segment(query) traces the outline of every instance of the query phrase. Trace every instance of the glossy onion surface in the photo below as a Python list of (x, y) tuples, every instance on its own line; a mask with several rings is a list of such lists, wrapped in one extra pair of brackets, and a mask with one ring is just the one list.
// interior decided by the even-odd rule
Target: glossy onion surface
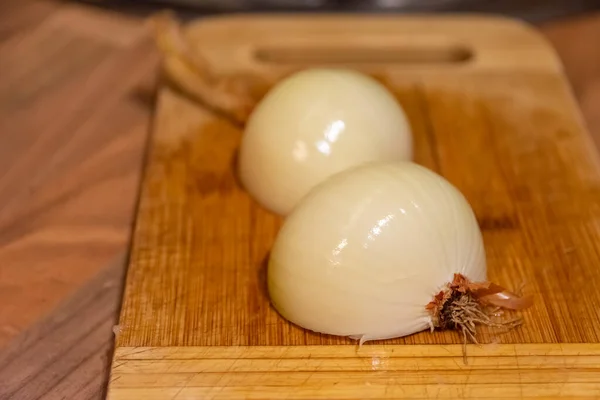
[(280, 215), (287, 215), (304, 195), (313, 187), (328, 177), (347, 168), (371, 161), (409, 160), (412, 156), (412, 139), (409, 125), (401, 106), (387, 89), (373, 78), (351, 70), (325, 69), (312, 69), (299, 72), (279, 82), (259, 103), (247, 122), (239, 154), (239, 176), (247, 191), (266, 208)]
[(274, 244), (268, 267), (268, 284), (271, 301), (281, 315), (295, 324), (313, 331), (370, 340), (404, 336), (429, 328), (430, 317), (425, 307), (446, 283), (451, 281), (454, 273), (460, 273), (474, 281), (483, 281), (486, 277), (486, 263), (481, 233), (470, 205), (458, 190), (436, 173), (410, 162), (368, 164), (339, 173), (313, 189), (286, 220)]

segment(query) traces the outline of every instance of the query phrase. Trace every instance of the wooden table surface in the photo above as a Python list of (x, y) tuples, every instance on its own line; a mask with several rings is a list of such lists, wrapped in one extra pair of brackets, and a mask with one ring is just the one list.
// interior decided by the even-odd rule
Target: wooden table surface
[[(124, 266), (152, 106), (158, 57), (140, 19), (61, 1), (23, 0), (1, 0), (0, 9), (0, 399), (101, 399), (103, 394), (113, 335), (112, 330), (119, 307)], [(544, 23), (541, 28), (557, 49), (596, 144), (600, 145), (600, 63), (600, 13)]]

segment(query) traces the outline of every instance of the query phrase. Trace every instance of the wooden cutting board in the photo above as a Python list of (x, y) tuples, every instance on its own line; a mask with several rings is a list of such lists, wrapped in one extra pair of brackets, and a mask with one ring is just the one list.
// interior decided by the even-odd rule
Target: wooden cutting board
[(403, 338), (364, 344), (360, 349), (352, 340), (310, 333), (285, 321), (270, 307), (265, 289), (265, 260), (282, 220), (260, 208), (239, 186), (232, 171), (241, 128), (168, 87), (160, 91), (145, 176), (142, 186), (108, 396), (110, 400), (165, 399), (216, 399), (517, 398), (582, 398), (600, 396), (600, 164), (554, 53), (538, 33), (516, 21), (489, 17), (285, 16), (220, 17), (191, 24), (185, 32), (201, 54), (223, 73), (244, 72), (274, 81), (285, 74), (310, 65), (353, 66), (378, 77), (394, 91), (409, 116), (415, 135), (416, 161), (440, 173), (460, 189), (472, 204), (484, 235), (490, 280), (510, 288), (525, 284), (525, 291), (534, 295), (536, 305), (522, 313), (525, 325), (508, 333), (481, 329), (480, 345), (469, 345), (467, 365), (463, 362), (461, 336), (453, 332), (425, 332)]

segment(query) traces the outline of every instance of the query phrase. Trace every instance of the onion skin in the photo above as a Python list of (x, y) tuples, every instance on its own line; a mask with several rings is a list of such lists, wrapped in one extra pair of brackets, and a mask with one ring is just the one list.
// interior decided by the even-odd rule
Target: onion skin
[(482, 238), (475, 216), (466, 200), (456, 188), (434, 172), (410, 162), (368, 164), (337, 174), (319, 185), (308, 194), (286, 220), (273, 246), (268, 268), (268, 286), (272, 303), (283, 317), (304, 328), (321, 333), (359, 338), (363, 341), (404, 336), (432, 327), (432, 318), (425, 306), (459, 273), (473, 282), (486, 281), (486, 263)]
[(327, 178), (346, 169), (369, 162), (380, 161), (411, 160), (412, 156), (412, 136), (409, 124), (402, 108), (390, 92), (380, 83), (371, 77), (351, 70), (333, 69), (308, 69), (288, 76), (271, 89), (255, 108), (247, 122), (239, 153), (239, 176), (244, 187), (262, 206), (279, 215), (287, 215), (310, 189)]

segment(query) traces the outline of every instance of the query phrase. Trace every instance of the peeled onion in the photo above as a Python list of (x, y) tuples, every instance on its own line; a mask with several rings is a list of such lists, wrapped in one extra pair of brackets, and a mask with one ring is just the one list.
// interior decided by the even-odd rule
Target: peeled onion
[(351, 70), (335, 69), (311, 69), (296, 73), (278, 83), (261, 101), (254, 110), (247, 123), (239, 152), (239, 175), (247, 191), (264, 207), (280, 215), (287, 215), (309, 190), (330, 176), (350, 167), (373, 161), (409, 160), (412, 156), (412, 140), (410, 128), (401, 106), (387, 89), (373, 78)]
[(283, 317), (304, 328), (321, 333), (358, 338), (362, 341), (406, 336), (436, 326), (435, 316), (426, 308), (439, 292), (441, 297), (456, 273), (471, 281), (484, 281), (486, 277), (486, 263), (482, 237), (472, 209), (461, 193), (442, 177), (427, 169), (410, 162), (372, 163), (339, 173), (314, 188), (288, 217), (274, 243), (268, 267), (268, 288), (273, 305)]

